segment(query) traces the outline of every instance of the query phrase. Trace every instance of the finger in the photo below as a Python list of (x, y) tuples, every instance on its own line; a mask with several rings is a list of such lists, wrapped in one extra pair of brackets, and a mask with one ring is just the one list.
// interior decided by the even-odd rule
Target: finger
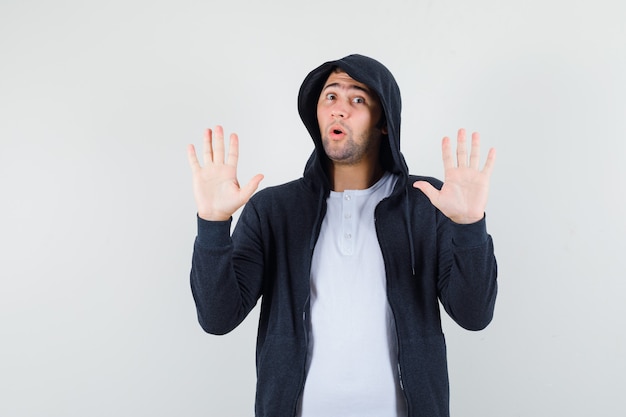
[(480, 136), (478, 132), (474, 132), (472, 135), (471, 144), (471, 148), (469, 164), (470, 168), (474, 169), (479, 170), (480, 150)]
[(495, 163), (496, 157), (496, 152), (495, 148), (491, 148), (489, 151), (485, 165), (483, 169), (483, 172), (489, 176), (491, 176)]
[(217, 125), (213, 134), (213, 139), (212, 141), (213, 145), (212, 150), (213, 148), (213, 163), (222, 164), (224, 163), (224, 151), (225, 147), (224, 140), (224, 134), (222, 126)]
[(213, 162), (212, 138), (212, 130), (210, 129), (206, 129), (204, 135), (204, 136), (203, 158), (205, 166)]
[(466, 136), (465, 129), (459, 129), (457, 137), (457, 161), (458, 167), (467, 167), (467, 155)]
[(193, 144), (189, 144), (187, 150), (189, 163), (193, 173), (194, 172), (197, 171), (201, 169), (201, 167), (197, 158), (196, 152), (195, 148)]
[(451, 169), (455, 167), (455, 163), (451, 145), (449, 137), (444, 137), (442, 141), (442, 154), (444, 169), (445, 170)]
[(237, 167), (239, 151), (238, 135), (234, 133), (230, 135), (229, 150), (227, 160), (227, 165), (234, 166), (232, 167)]

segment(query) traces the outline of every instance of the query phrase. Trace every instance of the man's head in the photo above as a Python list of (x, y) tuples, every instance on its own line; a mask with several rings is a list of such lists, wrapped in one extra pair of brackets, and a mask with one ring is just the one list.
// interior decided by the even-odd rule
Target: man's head
[[(324, 167), (328, 151), (324, 147), (324, 135), (328, 140), (328, 118), (324, 118), (319, 109), (320, 99), (326, 97), (323, 91), (341, 72), (350, 78), (345, 80), (355, 86), (363, 87), (376, 101), (380, 107), (380, 117), (373, 116), (374, 126), (378, 132), (373, 129), (369, 130), (369, 136), (384, 134), (380, 139), (379, 160), (384, 170), (403, 175), (408, 175), (408, 168), (400, 151), (401, 98), (399, 88), (391, 72), (382, 64), (374, 59), (362, 55), (354, 54), (340, 59), (326, 62), (314, 69), (307, 75), (302, 84), (298, 96), (298, 112), (313, 140), (316, 148), (310, 160), (312, 166)], [(357, 138), (353, 131), (353, 138)]]
[(377, 94), (369, 87), (363, 83), (356, 81), (340, 68), (334, 68), (324, 84), (317, 103), (317, 116), (322, 142), (326, 155), (335, 163), (350, 165), (360, 163), (365, 159), (378, 158), (380, 143), (387, 131), (383, 109)]

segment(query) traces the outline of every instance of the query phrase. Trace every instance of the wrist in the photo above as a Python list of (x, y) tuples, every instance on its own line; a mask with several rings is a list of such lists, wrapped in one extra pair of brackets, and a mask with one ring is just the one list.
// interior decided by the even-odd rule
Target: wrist
[(480, 221), (485, 218), (484, 213), (480, 216), (464, 217), (451, 217), (450, 220), (455, 223), (458, 224), (463, 225), (467, 225), (479, 222)]
[(232, 215), (226, 215), (217, 213), (209, 212), (204, 212), (198, 211), (197, 216), (203, 220), (208, 221), (226, 221), (230, 219)]

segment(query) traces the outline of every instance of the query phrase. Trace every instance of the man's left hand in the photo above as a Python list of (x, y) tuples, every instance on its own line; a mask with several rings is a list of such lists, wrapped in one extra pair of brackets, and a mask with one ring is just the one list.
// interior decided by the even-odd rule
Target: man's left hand
[(472, 134), (471, 149), (468, 161), (465, 129), (459, 129), (457, 139), (456, 164), (450, 139), (445, 136), (442, 141), (442, 150), (444, 169), (444, 183), (440, 191), (425, 181), (416, 181), (413, 186), (421, 190), (440, 211), (454, 222), (460, 224), (469, 224), (481, 220), (484, 216), (488, 198), (489, 182), (496, 158), (495, 148), (490, 149), (483, 170), (479, 168), (480, 146), (480, 138), (477, 132)]

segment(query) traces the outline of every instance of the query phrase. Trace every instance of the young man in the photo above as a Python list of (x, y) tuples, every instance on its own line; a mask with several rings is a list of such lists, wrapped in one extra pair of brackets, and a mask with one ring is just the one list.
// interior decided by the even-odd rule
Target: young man
[[(470, 330), (482, 330), (492, 319), (497, 290), (496, 265), (491, 237), (487, 234), (484, 215), (495, 150), (490, 151), (483, 171), (479, 169), (479, 136), (473, 133), (469, 158), (464, 130), (458, 132), (456, 162), (448, 137), (442, 141), (445, 183), (432, 178), (411, 176), (400, 150), (400, 91), (391, 73), (378, 61), (359, 55), (352, 55), (316, 67), (305, 79), (299, 92), (298, 111), (316, 146), (300, 179), (253, 194), (263, 177), (258, 175), (242, 188), (236, 179), (238, 137), (231, 134), (229, 153), (226, 157), (222, 127), (206, 131), (204, 146), (204, 167), (199, 164), (193, 146), (188, 147), (198, 213), (198, 233), (195, 241), (191, 277), (191, 284), (201, 326), (209, 333), (224, 334), (237, 327), (261, 298), (261, 308), (257, 342), (257, 373), (256, 416), (429, 417), (449, 416), (448, 382), (445, 344), (440, 322), (439, 301), (458, 324)], [(230, 234), (232, 214), (245, 204), (231, 238)]]

